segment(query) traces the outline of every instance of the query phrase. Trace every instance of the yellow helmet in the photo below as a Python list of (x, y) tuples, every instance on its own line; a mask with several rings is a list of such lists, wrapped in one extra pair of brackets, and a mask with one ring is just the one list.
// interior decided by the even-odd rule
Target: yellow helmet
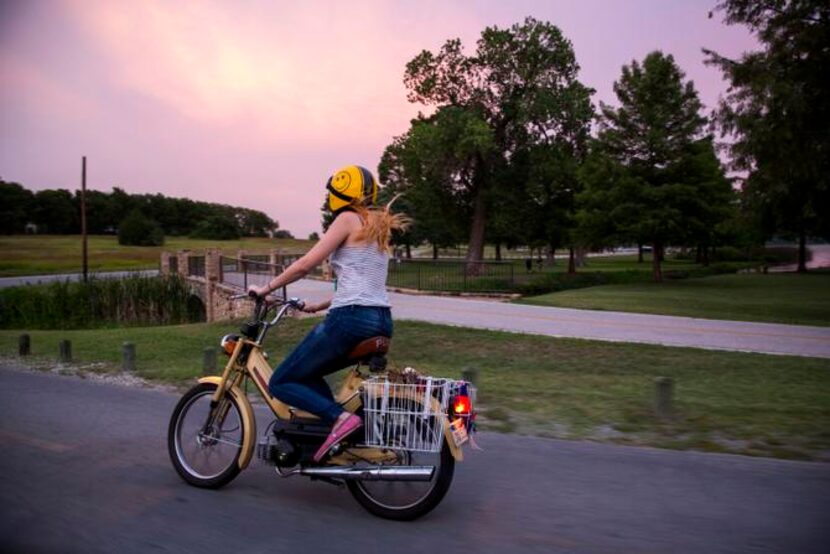
[(375, 205), (377, 198), (378, 184), (373, 175), (369, 170), (361, 166), (353, 165), (342, 168), (329, 177), (326, 187), (328, 191), (328, 204), (330, 211), (335, 212), (350, 205), (353, 200), (363, 200), (366, 204)]

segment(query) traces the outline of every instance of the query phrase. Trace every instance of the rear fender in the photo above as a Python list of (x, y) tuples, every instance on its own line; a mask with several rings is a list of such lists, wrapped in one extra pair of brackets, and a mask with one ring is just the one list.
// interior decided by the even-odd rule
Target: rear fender
[[(234, 385), (228, 391), (237, 403), (240, 408), (242, 421), (244, 429), (241, 451), (238, 461), (239, 469), (245, 469), (249, 464), (252, 458), (255, 443), (256, 431), (256, 422), (251, 405), (247, 397), (238, 387)], [(207, 376), (199, 379), (199, 383), (210, 383), (219, 386), (222, 384), (222, 377), (216, 376)]]

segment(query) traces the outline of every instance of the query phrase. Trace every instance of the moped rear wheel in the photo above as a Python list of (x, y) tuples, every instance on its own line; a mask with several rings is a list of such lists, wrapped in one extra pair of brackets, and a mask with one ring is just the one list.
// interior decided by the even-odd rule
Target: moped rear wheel
[[(450, 487), (454, 474), (455, 460), (444, 438), (439, 452), (425, 452), (406, 450), (398, 451), (398, 466), (431, 466), (435, 468), (432, 477), (429, 481), (347, 481), (348, 489), (356, 500), (372, 514), (387, 519), (404, 521), (419, 518), (434, 509), (443, 499)], [(397, 431), (398, 437), (390, 442), (398, 442), (402, 445), (412, 444), (411, 438), (405, 435), (412, 433), (432, 433), (432, 427), (442, 425), (438, 418), (433, 417), (426, 420), (415, 418), (406, 425), (401, 425)]]
[(232, 480), (240, 473), (239, 461), (245, 429), (241, 411), (232, 395), (226, 395), (215, 409), (210, 406), (217, 385), (212, 383), (202, 383), (193, 387), (181, 398), (172, 414), (168, 431), (168, 449), (173, 466), (181, 477), (191, 485), (206, 488), (220, 488)]

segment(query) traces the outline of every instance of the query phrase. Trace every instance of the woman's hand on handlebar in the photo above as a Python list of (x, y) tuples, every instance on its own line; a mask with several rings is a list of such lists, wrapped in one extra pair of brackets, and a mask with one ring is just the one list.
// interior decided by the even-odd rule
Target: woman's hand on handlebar
[(247, 290), (248, 295), (261, 298), (263, 298), (271, 291), (266, 287), (262, 286), (250, 285)]

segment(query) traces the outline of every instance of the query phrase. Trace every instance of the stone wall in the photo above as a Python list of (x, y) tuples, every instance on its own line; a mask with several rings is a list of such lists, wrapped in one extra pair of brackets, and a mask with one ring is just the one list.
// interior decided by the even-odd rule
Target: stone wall
[[(209, 249), (199, 252), (183, 250), (174, 253), (165, 251), (161, 255), (160, 266), (162, 275), (179, 274), (189, 282), (192, 291), (204, 303), (207, 322), (249, 318), (252, 313), (252, 303), (246, 299), (233, 300), (230, 298), (243, 292), (239, 286), (233, 286), (223, 280), (222, 255), (220, 249)], [(274, 249), (264, 253), (257, 253), (241, 250), (234, 256), (226, 256), (226, 262), (233, 264), (233, 260), (241, 260), (249, 255), (267, 255), (271, 265), (269, 273), (272, 277), (284, 270), (284, 264), (294, 259), (297, 255), (285, 255), (280, 249)], [(189, 274), (191, 257), (204, 258), (204, 276)]]

